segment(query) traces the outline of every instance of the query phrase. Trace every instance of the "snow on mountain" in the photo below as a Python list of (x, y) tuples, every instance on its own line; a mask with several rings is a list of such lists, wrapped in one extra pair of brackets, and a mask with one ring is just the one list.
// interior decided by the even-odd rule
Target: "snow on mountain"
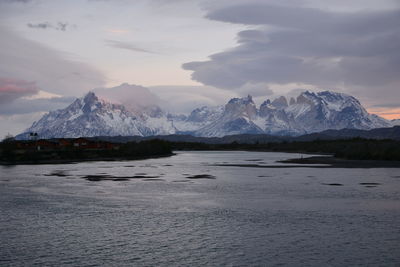
[(204, 106), (203, 107), (194, 109), (188, 116), (178, 117), (176, 115), (173, 121), (174, 126), (178, 129), (180, 133), (192, 133), (197, 130), (217, 120), (222, 114), (224, 110), (223, 106), (210, 107)]
[(123, 105), (110, 103), (100, 99), (92, 92), (88, 93), (85, 97), (75, 100), (71, 105), (64, 109), (50, 112), (44, 116), (24, 133), (16, 137), (22, 139), (27, 138), (30, 132), (37, 132), (41, 138), (92, 136), (114, 136), (119, 135), (126, 136), (133, 135), (144, 136), (174, 134), (191, 134), (196, 136), (217, 137), (228, 135), (249, 133), (254, 134), (264, 133), (274, 135), (299, 135), (333, 129), (351, 128), (352, 129), (367, 129), (389, 127), (396, 123), (368, 113), (356, 98), (345, 94), (327, 91), (315, 93), (306, 91), (300, 94), (296, 99), (292, 98), (288, 101), (284, 96), (277, 98), (272, 101), (268, 99), (257, 108), (250, 95), (243, 98), (233, 98), (224, 106), (195, 108), (189, 115), (168, 114), (155, 105), (142, 106), (138, 108), (127, 108)]
[(254, 121), (257, 119), (257, 115), (258, 111), (253, 101), (250, 95), (244, 98), (233, 98), (226, 104), (222, 114), (217, 119), (194, 132), (196, 136), (214, 137), (219, 137), (227, 135), (250, 133), (256, 134), (259, 133), (263, 133), (263, 130), (259, 127), (258, 127)]
[(391, 122), (393, 126), (400, 126), (400, 119), (394, 119), (389, 122)]
[(202, 136), (220, 136), (247, 133), (264, 133), (274, 135), (297, 135), (323, 131), (329, 129), (341, 129), (345, 128), (358, 129), (368, 129), (386, 127), (391, 127), (392, 123), (380, 117), (367, 112), (356, 98), (345, 94), (327, 91), (315, 93), (306, 91), (302, 93), (295, 99), (290, 99), (289, 103), (284, 96), (277, 98), (272, 101), (268, 99), (262, 103), (259, 109), (257, 109), (251, 97), (241, 98), (235, 98), (229, 101), (219, 119), (195, 131), (195, 135)]
[(300, 94), (296, 100), (290, 100), (289, 105), (285, 104), (288, 102), (282, 97), (278, 98), (279, 101), (275, 100), (271, 103), (267, 101), (263, 103), (260, 108), (260, 116), (264, 117), (266, 121), (266, 125), (263, 130), (270, 134), (284, 134), (295, 135), (323, 131), (329, 129), (341, 129), (345, 128), (364, 129), (368, 129), (384, 127), (391, 127), (390, 122), (375, 115), (369, 114), (363, 107), (357, 99), (349, 95), (328, 91), (315, 93), (307, 91)]
[(164, 113), (157, 107), (149, 107), (141, 112), (135, 112), (127, 109), (122, 105), (110, 103), (100, 99), (91, 91), (84, 97), (76, 100), (70, 105), (67, 108), (50, 112), (44, 116), (23, 133), (16, 138), (26, 139), (30, 132), (36, 132), (42, 138), (73, 137), (79, 137), (83, 136), (87, 137), (98, 136), (136, 135), (145, 136), (167, 134), (172, 134), (176, 132), (176, 129)]
[[(385, 127), (390, 127), (391, 125), (389, 121), (374, 115), (368, 113), (356, 98), (346, 94), (326, 91), (316, 93), (308, 92), (308, 91), (301, 94), (297, 99), (297, 101), (293, 106), (301, 105), (300, 113), (295, 113), (293, 112), (296, 108), (287, 113), (294, 115), (298, 121), (301, 121), (301, 125), (307, 133), (313, 132), (317, 132), (329, 129), (341, 129), (345, 128), (366, 129)], [(308, 105), (308, 107), (304, 109), (304, 105)]]

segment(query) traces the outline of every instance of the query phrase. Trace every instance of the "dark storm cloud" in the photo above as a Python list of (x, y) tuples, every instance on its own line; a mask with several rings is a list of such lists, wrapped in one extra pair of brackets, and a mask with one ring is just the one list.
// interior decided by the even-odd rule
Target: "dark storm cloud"
[(67, 31), (65, 30), (72, 28), (70, 27), (76, 28), (76, 25), (72, 25), (72, 26), (67, 23), (62, 22), (58, 22), (54, 25), (48, 22), (44, 22), (42, 23), (37, 23), (35, 24), (33, 23), (29, 23), (28, 22), (27, 27), (37, 29), (53, 29), (61, 31)]
[(127, 50), (129, 50), (135, 52), (151, 53), (153, 54), (155, 53), (146, 49), (141, 48), (131, 43), (127, 42), (118, 41), (112, 40), (105, 40), (106, 44), (111, 47)]
[(210, 19), (232, 23), (237, 23), (249, 25), (272, 25), (282, 27), (311, 31), (325, 31), (341, 33), (355, 33), (359, 34), (372, 33), (383, 30), (394, 29), (398, 28), (400, 11), (396, 10), (356, 12), (350, 13), (329, 12), (318, 9), (301, 7), (280, 6), (252, 3), (254, 4), (247, 4), (227, 7), (212, 11), (205, 16)]
[(243, 31), (238, 34), (238, 46), (232, 49), (212, 55), (208, 61), (187, 63), (182, 66), (185, 69), (194, 71), (191, 78), (205, 84), (225, 88), (238, 88), (247, 83), (304, 83), (322, 87), (351, 86), (358, 87), (385, 87), (393, 94), (400, 83), (399, 71), (400, 67), (400, 15), (400, 9), (386, 11), (342, 13), (325, 11), (311, 8), (283, 6), (275, 6), (257, 3), (246, 4), (221, 8), (208, 13), (206, 18), (225, 22), (249, 25), (255, 25), (256, 29)]

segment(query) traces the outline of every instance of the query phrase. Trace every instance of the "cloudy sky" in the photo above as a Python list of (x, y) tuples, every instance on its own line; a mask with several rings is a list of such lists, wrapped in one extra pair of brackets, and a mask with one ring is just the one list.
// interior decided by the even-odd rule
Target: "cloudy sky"
[(0, 0), (0, 138), (8, 133), (15, 134), (23, 130), (47, 111), (64, 107), (74, 99), (96, 88), (111, 88), (124, 83), (139, 85), (131, 92), (122, 91), (108, 92), (112, 99), (124, 98), (129, 93), (133, 99), (146, 92), (145, 86), (158, 98), (163, 106), (173, 112), (186, 112), (200, 105), (215, 105), (225, 103), (229, 98), (251, 94), (259, 100), (306, 89), (315, 90), (333, 90), (347, 93), (359, 98), (369, 111), (390, 118), (400, 118), (400, 0), (394, 0), (291, 0), (69, 0)]

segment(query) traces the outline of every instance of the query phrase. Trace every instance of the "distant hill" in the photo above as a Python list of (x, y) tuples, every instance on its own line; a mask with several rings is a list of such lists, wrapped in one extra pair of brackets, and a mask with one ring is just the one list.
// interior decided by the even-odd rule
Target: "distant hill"
[(389, 128), (379, 128), (368, 130), (349, 129), (335, 130), (328, 130), (318, 133), (311, 134), (305, 135), (295, 138), (296, 140), (303, 141), (314, 140), (319, 139), (323, 140), (338, 139), (346, 139), (359, 137), (369, 139), (385, 139), (400, 140), (400, 126), (396, 126)]
[(122, 136), (110, 137), (106, 136), (102, 137), (93, 137), (96, 139), (107, 141), (118, 142), (139, 141), (153, 139), (159, 139), (174, 142), (194, 142), (210, 144), (228, 144), (233, 142), (254, 144), (255, 143), (264, 143), (290, 141), (303, 141), (326, 140), (349, 139), (355, 138), (378, 139), (385, 139), (400, 140), (400, 125), (388, 128), (380, 128), (369, 130), (346, 129), (338, 130), (329, 130), (318, 133), (309, 134), (295, 137), (285, 136), (275, 136), (263, 134), (248, 134), (232, 135), (221, 137), (197, 137), (189, 135), (166, 135), (142, 137), (140, 136)]

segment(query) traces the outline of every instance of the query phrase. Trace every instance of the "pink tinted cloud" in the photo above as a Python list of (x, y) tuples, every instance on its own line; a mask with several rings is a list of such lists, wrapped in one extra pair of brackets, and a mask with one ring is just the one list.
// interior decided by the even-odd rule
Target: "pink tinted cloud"
[(37, 87), (35, 82), (31, 82), (9, 78), (0, 78), (0, 104), (2, 103), (6, 103), (12, 101), (13, 101), (21, 97), (33, 95), (39, 92), (39, 88)]

